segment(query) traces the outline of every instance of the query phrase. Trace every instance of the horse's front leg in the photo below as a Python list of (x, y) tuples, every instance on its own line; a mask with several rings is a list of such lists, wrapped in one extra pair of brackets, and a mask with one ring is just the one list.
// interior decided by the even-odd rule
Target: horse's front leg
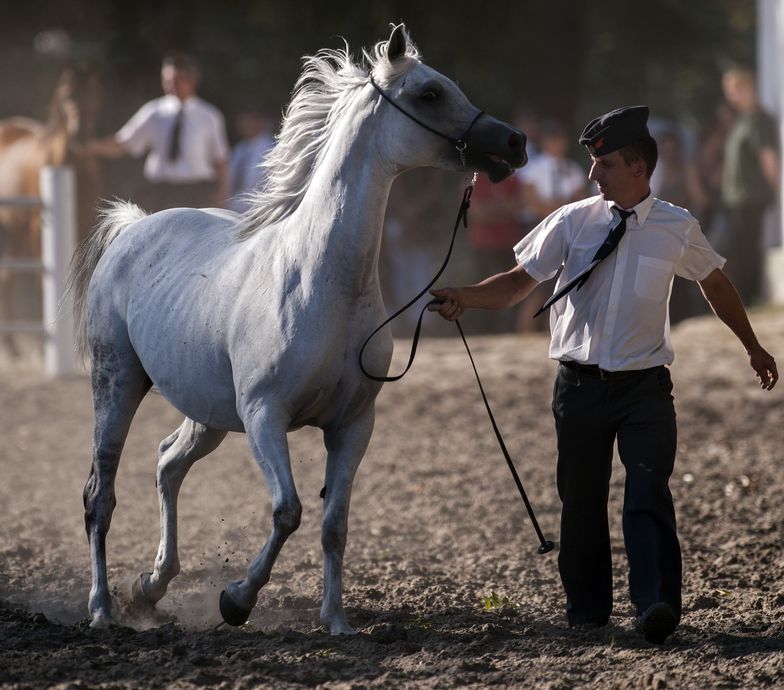
[(232, 625), (241, 625), (245, 623), (256, 603), (259, 591), (269, 580), (271, 569), (286, 539), (299, 527), (301, 516), (301, 506), (294, 483), (291, 471), (287, 440), (288, 419), (277, 410), (262, 409), (245, 422), (246, 433), (255, 458), (265, 475), (272, 500), (272, 515), (273, 527), (271, 535), (258, 555), (250, 565), (245, 579), (230, 583), (220, 597), (220, 612), (225, 621)]
[(324, 513), (322, 529), (322, 544), (324, 555), (324, 590), (320, 618), (333, 635), (357, 633), (347, 622), (342, 601), (342, 582), (343, 560), (347, 534), (350, 499), (355, 473), (366, 451), (373, 430), (375, 415), (372, 402), (362, 413), (338, 427), (325, 430), (325, 443), (328, 453), (325, 482)]

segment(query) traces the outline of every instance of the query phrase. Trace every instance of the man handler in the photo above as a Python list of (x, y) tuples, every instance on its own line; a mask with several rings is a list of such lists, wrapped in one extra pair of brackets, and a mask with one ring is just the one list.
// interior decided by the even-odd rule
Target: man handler
[(559, 569), (566, 596), (566, 614), (570, 625), (604, 626), (612, 611), (612, 575), (607, 506), (614, 440), (626, 472), (623, 527), (629, 570), (630, 597), (637, 610), (636, 627), (649, 642), (661, 643), (673, 632), (681, 616), (681, 558), (672, 499), (668, 485), (676, 453), (676, 425), (669, 366), (673, 359), (667, 311), (673, 275), (697, 281), (713, 310), (741, 341), (763, 389), (771, 390), (779, 377), (774, 359), (758, 342), (736, 290), (721, 270), (725, 262), (709, 245), (697, 222), (686, 210), (652, 197), (649, 182), (657, 160), (657, 146), (647, 129), (648, 107), (636, 106), (617, 109), (588, 123), (579, 140), (590, 152), (592, 164), (588, 179), (598, 184), (599, 195), (558, 208), (513, 248), (518, 266), (474, 285), (431, 291), (444, 301), (435, 308), (447, 320), (457, 319), (467, 308), (500, 309), (519, 303), (536, 285), (562, 271), (553, 296), (543, 306), (550, 307), (550, 357), (560, 361), (554, 391), (553, 407), (558, 446), (557, 485), (562, 504)]

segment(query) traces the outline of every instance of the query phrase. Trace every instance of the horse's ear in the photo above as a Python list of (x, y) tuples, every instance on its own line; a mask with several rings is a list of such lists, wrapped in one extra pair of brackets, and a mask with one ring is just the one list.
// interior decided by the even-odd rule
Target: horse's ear
[(400, 24), (393, 27), (387, 46), (387, 59), (391, 62), (405, 55), (407, 50), (407, 37), (404, 24)]

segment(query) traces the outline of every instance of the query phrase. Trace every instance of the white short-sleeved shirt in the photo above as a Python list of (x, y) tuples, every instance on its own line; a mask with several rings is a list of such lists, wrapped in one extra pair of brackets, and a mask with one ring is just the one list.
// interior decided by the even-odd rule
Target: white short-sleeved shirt
[[(696, 220), (687, 210), (649, 196), (632, 209), (635, 213), (627, 219), (627, 229), (616, 250), (596, 267), (581, 289), (574, 289), (550, 308), (550, 358), (597, 365), (609, 371), (642, 369), (671, 363), (674, 358), (670, 337), (668, 304), (674, 275), (699, 282), (726, 262), (714, 251), (704, 236)], [(549, 280), (563, 266), (556, 290), (589, 264), (611, 229), (619, 222), (618, 212), (610, 211), (613, 205), (599, 195), (562, 207), (545, 219), (514, 248), (517, 262), (537, 281)]]
[(546, 201), (574, 199), (576, 194), (587, 189), (587, 175), (578, 163), (568, 159), (558, 159), (546, 153), (542, 153), (516, 172), (521, 181), (534, 187), (539, 197)]
[(144, 169), (144, 177), (151, 182), (172, 182), (177, 183), (213, 180), (216, 176), (215, 163), (228, 160), (229, 150), (223, 116), (217, 108), (195, 96), (190, 97), (184, 102), (180, 144), (180, 154), (176, 160), (170, 162), (168, 155), (174, 124), (181, 106), (178, 98), (173, 95), (166, 95), (145, 104), (115, 135), (115, 139), (130, 153), (136, 157), (147, 154)]

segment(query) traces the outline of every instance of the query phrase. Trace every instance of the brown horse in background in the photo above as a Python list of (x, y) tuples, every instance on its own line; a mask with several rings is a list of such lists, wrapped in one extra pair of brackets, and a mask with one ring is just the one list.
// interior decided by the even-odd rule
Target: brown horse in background
[[(0, 197), (40, 196), (39, 179), (43, 166), (69, 165), (75, 169), (78, 241), (86, 237), (95, 220), (95, 207), (100, 195), (99, 165), (96, 159), (83, 153), (81, 143), (94, 136), (100, 89), (97, 71), (92, 67), (71, 66), (65, 69), (58, 81), (50, 104), (48, 121), (44, 123), (26, 117), (15, 117), (0, 121)], [(17, 259), (35, 259), (41, 256), (41, 215), (38, 210), (0, 205), (0, 258)], [(18, 273), (0, 269), (0, 320), (40, 318), (40, 279), (36, 274)], [(8, 336), (5, 341), (12, 354), (18, 354), (14, 338)]]

